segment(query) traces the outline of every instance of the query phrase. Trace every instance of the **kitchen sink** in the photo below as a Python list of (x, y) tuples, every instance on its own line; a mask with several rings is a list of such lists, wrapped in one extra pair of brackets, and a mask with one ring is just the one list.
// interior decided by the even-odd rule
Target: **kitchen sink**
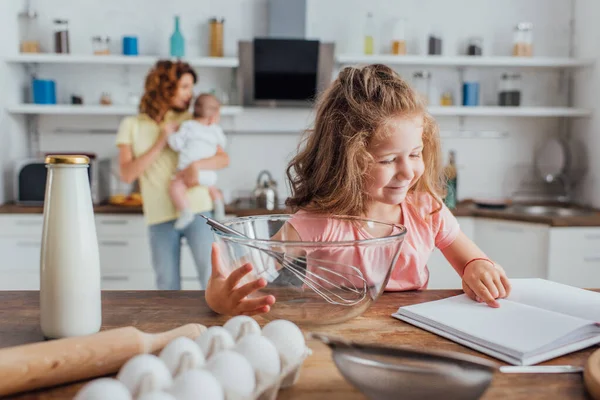
[(506, 210), (507, 212), (531, 215), (540, 216), (572, 217), (593, 215), (594, 211), (584, 209), (545, 205), (511, 205)]

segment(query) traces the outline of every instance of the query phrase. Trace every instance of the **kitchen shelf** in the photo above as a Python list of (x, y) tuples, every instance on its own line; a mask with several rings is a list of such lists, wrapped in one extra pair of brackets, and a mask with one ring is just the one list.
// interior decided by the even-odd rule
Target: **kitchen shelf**
[(500, 56), (496, 57), (478, 56), (433, 56), (395, 55), (372, 55), (350, 54), (341, 54), (336, 57), (337, 64), (369, 64), (378, 63), (399, 66), (441, 66), (458, 67), (504, 67), (527, 68), (573, 68), (590, 66), (594, 64), (594, 60), (588, 59), (583, 59), (552, 57), (522, 57)]
[[(481, 106), (473, 107), (451, 106), (431, 106), (428, 111), (434, 116), (477, 117), (585, 117), (591, 116), (591, 111), (586, 109), (559, 107), (509, 107)], [(137, 107), (124, 105), (109, 106), (93, 105), (53, 105), (19, 104), (7, 107), (7, 111), (12, 114), (35, 115), (133, 115), (137, 114)], [(221, 116), (233, 116), (241, 114), (249, 114), (256, 118), (276, 118), (278, 117), (267, 113), (271, 112), (284, 111), (293, 115), (301, 114), (307, 117), (310, 113), (310, 109), (299, 108), (295, 109), (284, 108), (277, 110), (257, 107), (245, 108), (241, 106), (222, 106), (221, 111)]]
[[(84, 64), (107, 65), (129, 65), (152, 66), (160, 59), (170, 59), (169, 57), (147, 56), (100, 55), (85, 55), (63, 54), (27, 53), (5, 58), (5, 61), (9, 63), (28, 64)], [(182, 60), (195, 67), (233, 68), (238, 67), (239, 61), (237, 57), (200, 57), (196, 58), (183, 58)]]
[[(12, 114), (35, 115), (111, 115), (120, 116), (135, 115), (139, 112), (137, 106), (117, 105), (110, 106), (94, 105), (49, 105), (27, 104), (20, 104), (7, 107), (8, 112)], [(223, 106), (221, 109), (221, 116), (231, 116), (239, 114), (243, 109), (238, 106)]]
[(587, 117), (591, 115), (591, 110), (575, 108), (561, 107), (510, 107), (488, 106), (476, 106), (472, 107), (454, 106), (431, 106), (428, 111), (435, 116), (452, 116), (465, 117), (469, 116), (476, 117)]

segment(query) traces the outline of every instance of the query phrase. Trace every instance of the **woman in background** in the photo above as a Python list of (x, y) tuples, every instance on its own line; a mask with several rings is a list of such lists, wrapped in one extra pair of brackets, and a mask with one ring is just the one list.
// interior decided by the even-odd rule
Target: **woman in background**
[(156, 274), (156, 285), (159, 290), (177, 290), (181, 288), (180, 269), (181, 237), (185, 237), (193, 255), (202, 289), (206, 288), (211, 269), (211, 246), (213, 239), (211, 230), (202, 217), (195, 215), (194, 221), (181, 231), (175, 230), (174, 225), (178, 215), (169, 195), (169, 187), (172, 177), (177, 173), (186, 183), (192, 211), (196, 214), (212, 215), (213, 204), (207, 187), (198, 185), (198, 170), (220, 170), (229, 164), (228, 156), (221, 147), (214, 156), (194, 162), (184, 170), (176, 173), (177, 155), (167, 144), (167, 138), (176, 131), (180, 123), (192, 117), (188, 110), (197, 76), (189, 64), (182, 62), (158, 61), (146, 77), (145, 90), (140, 103), (138, 115), (125, 118), (120, 124), (116, 141), (118, 147), (121, 180), (130, 183), (138, 179), (143, 200), (144, 217), (148, 225), (153, 267)]

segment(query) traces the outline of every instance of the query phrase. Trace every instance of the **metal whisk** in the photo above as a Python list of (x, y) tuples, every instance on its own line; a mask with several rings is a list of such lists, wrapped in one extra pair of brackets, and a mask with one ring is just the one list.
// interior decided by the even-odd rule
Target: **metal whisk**
[[(338, 262), (307, 257), (305, 259), (292, 256), (272, 250), (249, 244), (244, 245), (265, 253), (274, 258), (282, 267), (289, 271), (308, 287), (329, 303), (336, 305), (351, 306), (360, 303), (366, 296), (368, 288), (367, 282), (362, 273), (358, 268)], [(211, 227), (222, 232), (241, 237), (248, 238), (247, 236), (209, 217), (200, 214)], [(349, 272), (340, 272), (318, 264), (342, 267)], [(315, 271), (311, 271), (308, 264), (308, 260), (312, 261), (310, 265)], [(338, 284), (331, 280), (339, 280)]]

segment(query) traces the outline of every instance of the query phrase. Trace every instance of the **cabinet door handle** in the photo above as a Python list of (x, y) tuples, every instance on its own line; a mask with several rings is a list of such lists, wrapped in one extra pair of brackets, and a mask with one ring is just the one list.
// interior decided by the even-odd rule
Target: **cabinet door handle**
[(599, 240), (600, 238), (600, 233), (589, 233), (591, 234), (586, 234), (584, 235), (585, 239), (590, 240)]
[(589, 263), (596, 263), (600, 262), (600, 256), (586, 256), (588, 257), (584, 257), (584, 262)]
[(124, 225), (128, 224), (128, 221), (126, 220), (100, 220), (100, 223), (104, 225)]
[(101, 279), (104, 281), (129, 281), (129, 277), (127, 276), (103, 276)]
[(20, 241), (15, 244), (19, 247), (33, 247), (37, 248), (41, 247), (41, 242), (35, 241)]
[(519, 227), (501, 226), (497, 226), (496, 229), (498, 231), (504, 232), (519, 233), (524, 233), (524, 229)]
[(127, 241), (109, 240), (102, 240), (101, 242), (100, 240), (100, 245), (104, 246), (123, 247), (127, 247), (129, 243)]

